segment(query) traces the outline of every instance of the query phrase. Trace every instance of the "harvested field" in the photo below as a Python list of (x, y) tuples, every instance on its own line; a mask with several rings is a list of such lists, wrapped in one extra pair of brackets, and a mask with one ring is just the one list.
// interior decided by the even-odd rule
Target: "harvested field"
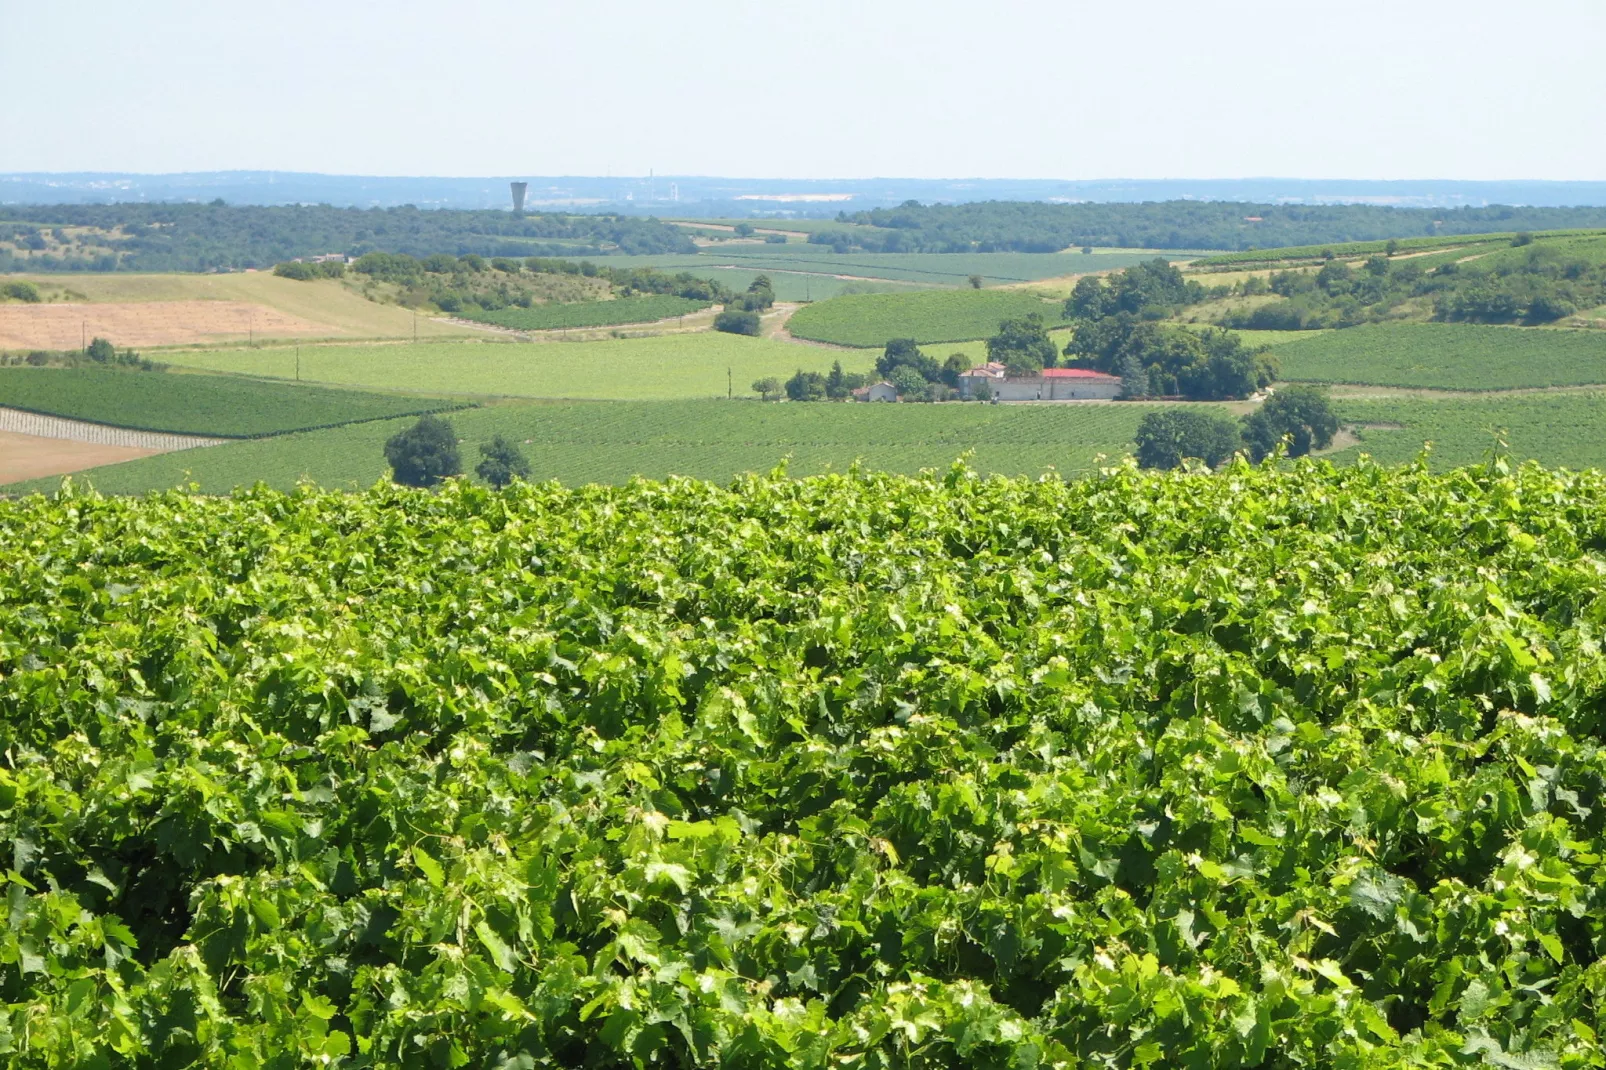
[(29, 479), (50, 477), (141, 458), (164, 452), (159, 450), (97, 444), (0, 431), (0, 484)]
[(80, 348), (86, 338), (105, 337), (120, 347), (154, 347), (268, 338), (325, 337), (333, 333), (329, 325), (317, 323), (258, 304), (233, 301), (187, 300), (119, 303), (0, 304), (0, 349), (22, 350), (27, 349), (67, 350)]

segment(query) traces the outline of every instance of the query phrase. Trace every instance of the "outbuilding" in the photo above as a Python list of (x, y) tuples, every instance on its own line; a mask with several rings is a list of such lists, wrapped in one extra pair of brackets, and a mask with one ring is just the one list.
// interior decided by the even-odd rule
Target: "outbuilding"
[(899, 400), (896, 390), (889, 382), (881, 381), (853, 390), (853, 396), (856, 401), (877, 402), (895, 402)]
[(981, 395), (1004, 401), (1046, 401), (1107, 400), (1117, 398), (1122, 390), (1122, 383), (1119, 377), (1087, 369), (1073, 368), (1046, 369), (1036, 376), (1009, 376), (1002, 365), (990, 363), (961, 374), (958, 379), (960, 396), (968, 400)]

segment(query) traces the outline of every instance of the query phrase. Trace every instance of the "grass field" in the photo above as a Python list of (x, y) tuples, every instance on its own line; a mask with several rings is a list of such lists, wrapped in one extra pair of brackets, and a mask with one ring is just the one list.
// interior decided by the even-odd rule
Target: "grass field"
[(604, 258), (608, 267), (647, 266), (706, 275), (709, 268), (721, 266), (774, 273), (799, 272), (863, 279), (879, 279), (940, 286), (964, 286), (971, 274), (981, 275), (987, 284), (1015, 283), (1123, 268), (1158, 256), (1185, 260), (1189, 254), (1137, 250), (1089, 253), (910, 253), (837, 253), (828, 246), (795, 244), (769, 245), (760, 243), (711, 247), (699, 254), (670, 254), (650, 256), (617, 256)]
[[(904, 472), (947, 465), (966, 451), (974, 451), (972, 465), (982, 472), (1036, 475), (1051, 467), (1063, 472), (1089, 469), (1099, 453), (1115, 457), (1126, 452), (1146, 405), (1043, 406), (792, 404), (705, 401), (654, 403), (569, 403), (510, 405), (464, 411), (449, 417), (458, 431), (466, 469), (476, 464), (478, 444), (501, 432), (525, 443), (535, 479), (556, 479), (569, 484), (624, 481), (637, 474), (657, 478), (677, 474), (724, 481), (741, 472), (768, 469), (789, 455), (794, 475), (846, 468), (858, 459), (872, 468)], [(305, 476), (329, 487), (363, 487), (385, 476), (382, 442), (409, 422), (397, 419), (148, 458), (87, 473), (83, 477), (106, 493), (135, 493), (171, 487), (193, 478), (206, 491), (220, 491), (259, 480), (286, 488)], [(53, 488), (59, 481), (45, 480), (7, 490)]]
[(1606, 384), (1606, 332), (1455, 324), (1399, 324), (1349, 328), (1282, 345), (1276, 350), (1282, 362), (1282, 377), (1286, 380), (1473, 391)]
[[(1394, 398), (1373, 400), (1341, 399), (1338, 407), (1345, 422), (1361, 424), (1361, 445), (1334, 457), (1365, 451), (1382, 463), (1407, 463), (1419, 454), (1425, 441), (1433, 443), (1430, 459), (1434, 467), (1445, 468), (1481, 462), (1495, 446), (1497, 434), (1506, 439), (1512, 459), (1536, 459), (1549, 466), (1606, 467), (1606, 392), (1582, 392), (1436, 399)], [(1386, 426), (1366, 428), (1366, 423)]]
[[(413, 312), (395, 305), (375, 303), (336, 279), (301, 282), (263, 272), (215, 274), (135, 274), (127, 273), (17, 276), (37, 284), (45, 298), (93, 303), (136, 303), (190, 301), (233, 301), (260, 305), (326, 328), (330, 338), (411, 338), (416, 327)], [(426, 316), (417, 316), (416, 329), (420, 339), (471, 336), (472, 329), (432, 321)]]
[(538, 305), (527, 308), (511, 307), (493, 311), (476, 310), (457, 313), (460, 318), (520, 330), (546, 330), (648, 323), (690, 314), (709, 307), (710, 302), (692, 300), (671, 295), (652, 295), (611, 300)]
[[(301, 379), (334, 384), (438, 393), (580, 399), (649, 400), (726, 397), (728, 388), (745, 397), (756, 379), (771, 376), (785, 378), (798, 370), (827, 371), (838, 358), (849, 371), (869, 370), (873, 356), (714, 332), (703, 332), (630, 339), (577, 342), (483, 342), (375, 345), (301, 346)], [(176, 352), (162, 357), (185, 367), (286, 379), (295, 373), (295, 349), (277, 348)]]
[(1001, 319), (1037, 312), (1051, 325), (1062, 321), (1062, 305), (1019, 291), (987, 290), (936, 290), (908, 294), (846, 296), (811, 305), (795, 313), (787, 327), (795, 337), (843, 345), (880, 348), (891, 338), (912, 337), (923, 345), (983, 338), (995, 332)]
[(92, 369), (0, 368), (0, 406), (140, 430), (225, 437), (247, 438), (457, 407), (457, 402), (258, 381), (224, 376)]
[[(1215, 254), (1195, 262), (1194, 267), (1206, 267), (1317, 259), (1330, 252), (1337, 257), (1363, 256), (1386, 251), (1390, 242), (1382, 240), (1332, 243), (1292, 247), (1239, 251)], [(1395, 244), (1398, 252), (1415, 253), (1453, 247), (1467, 247), (1469, 253), (1478, 251), (1476, 247), (1509, 245), (1516, 233), (1510, 232), (1492, 232), (1472, 235), (1441, 235), (1396, 239)], [(1535, 242), (1550, 242), (1604, 236), (1606, 232), (1586, 229), (1533, 232)]]

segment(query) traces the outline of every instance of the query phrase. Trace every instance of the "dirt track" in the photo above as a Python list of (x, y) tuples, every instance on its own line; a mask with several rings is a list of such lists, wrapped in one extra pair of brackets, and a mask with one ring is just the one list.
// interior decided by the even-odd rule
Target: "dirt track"
[(147, 347), (241, 340), (252, 338), (319, 337), (330, 335), (331, 328), (260, 305), (234, 301), (190, 300), (119, 303), (0, 304), (0, 349), (23, 350), (28, 349), (77, 350), (87, 338), (104, 337), (121, 347)]

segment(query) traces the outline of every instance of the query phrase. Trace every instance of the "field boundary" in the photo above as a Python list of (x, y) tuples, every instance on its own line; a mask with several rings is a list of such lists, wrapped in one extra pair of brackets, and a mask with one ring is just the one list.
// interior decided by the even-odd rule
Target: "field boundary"
[(9, 407), (0, 407), (0, 430), (45, 438), (70, 440), (98, 445), (156, 450), (167, 452), (226, 444), (233, 439), (150, 431), (113, 426)]

